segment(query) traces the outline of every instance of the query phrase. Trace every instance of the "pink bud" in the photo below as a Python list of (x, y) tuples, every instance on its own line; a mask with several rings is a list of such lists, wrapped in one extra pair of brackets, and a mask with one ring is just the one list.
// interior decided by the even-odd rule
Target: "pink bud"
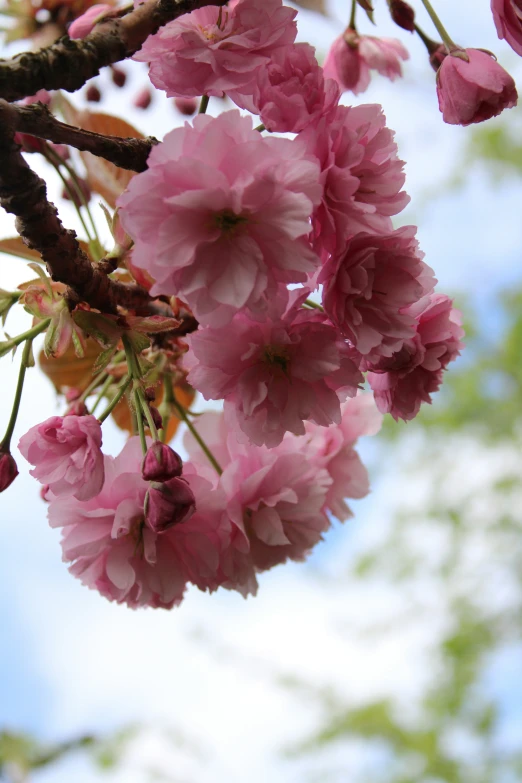
[(157, 429), (161, 429), (163, 424), (163, 422), (161, 414), (160, 414), (158, 409), (154, 406), (150, 405), (149, 408), (151, 414), (155, 425)]
[(182, 114), (187, 116), (191, 116), (196, 113), (198, 106), (198, 102), (196, 98), (175, 98), (173, 102), (177, 110)]
[(467, 49), (452, 52), (443, 61), (437, 73), (437, 96), (444, 121), (449, 124), (466, 126), (470, 124), (484, 121), (498, 115), (505, 109), (516, 106), (518, 96), (513, 78), (501, 67), (490, 53), (477, 49)]
[(112, 13), (113, 9), (110, 5), (102, 4), (97, 4), (92, 6), (83, 14), (73, 21), (68, 30), (68, 34), (71, 39), (80, 39), (86, 37), (92, 30), (97, 23), (107, 15)]
[(174, 478), (165, 483), (152, 483), (145, 499), (145, 522), (152, 531), (158, 534), (164, 532), (175, 525), (184, 522), (190, 518), (196, 509), (194, 494), (185, 480), (181, 478)]
[(120, 69), (115, 66), (111, 66), (111, 77), (113, 82), (118, 88), (122, 88), (126, 84), (127, 75), (124, 70)]
[(165, 482), (181, 475), (183, 463), (179, 455), (169, 446), (156, 440), (149, 448), (144, 457), (142, 464), (142, 475), (145, 480), (157, 482)]
[(0, 493), (7, 489), (14, 480), (18, 474), (17, 466), (15, 460), (9, 452), (2, 451), (0, 454)]
[(134, 107), (145, 110), (149, 107), (152, 101), (152, 94), (149, 88), (145, 87), (137, 93), (134, 99), (133, 103)]

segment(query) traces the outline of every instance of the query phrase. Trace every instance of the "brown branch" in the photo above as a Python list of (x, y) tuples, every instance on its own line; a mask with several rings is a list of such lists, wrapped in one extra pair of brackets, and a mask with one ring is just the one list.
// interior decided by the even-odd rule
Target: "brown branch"
[(0, 60), (0, 96), (10, 102), (33, 95), (40, 89), (52, 90), (63, 89), (69, 92), (77, 91), (92, 77), (98, 74), (100, 68), (127, 58), (140, 49), (146, 39), (166, 23), (186, 13), (207, 5), (224, 6), (227, 0), (148, 0), (120, 18), (107, 18), (98, 23), (90, 34), (83, 39), (72, 40), (65, 36), (54, 44), (38, 51), (22, 53), (9, 60)]
[(127, 307), (143, 306), (150, 299), (148, 293), (136, 285), (128, 285), (114, 281), (94, 266), (79, 245), (74, 231), (65, 229), (60, 220), (55, 206), (47, 200), (46, 184), (27, 164), (20, 152), (20, 148), (14, 141), (16, 122), (16, 108), (2, 100), (0, 107), (0, 206), (16, 216), (16, 227), (26, 245), (40, 253), (53, 280), (61, 282), (69, 287), (68, 296), (71, 306), (83, 300), (93, 307), (107, 313), (116, 312), (117, 304)]
[[(17, 131), (25, 133), (57, 143), (63, 143), (82, 151), (86, 151), (103, 158), (124, 169), (139, 172), (146, 170), (147, 166), (147, 159), (153, 146), (159, 143), (155, 137), (149, 137), (145, 139), (125, 138), (100, 134), (82, 129), (60, 122), (54, 116), (44, 104), (40, 103), (28, 106), (12, 105), (14, 112), (13, 116)], [(5, 102), (0, 99), (0, 106)]]

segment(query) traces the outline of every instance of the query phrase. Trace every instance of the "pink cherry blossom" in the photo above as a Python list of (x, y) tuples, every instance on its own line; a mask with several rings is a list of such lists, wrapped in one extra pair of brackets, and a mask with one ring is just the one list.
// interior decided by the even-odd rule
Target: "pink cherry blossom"
[(522, 55), (522, 0), (491, 0), (491, 8), (499, 39), (505, 39), (507, 42), (517, 54)]
[(68, 30), (68, 34), (71, 39), (80, 39), (86, 37), (93, 29), (97, 23), (108, 15), (114, 13), (114, 9), (111, 5), (103, 4), (95, 4), (72, 22)]
[(101, 451), (102, 435), (100, 424), (94, 416), (84, 416), (68, 415), (64, 417), (54, 416), (33, 427), (20, 439), (19, 450), (28, 461), (35, 466), (29, 473), (44, 485), (48, 485), (54, 496), (73, 497), (79, 500), (88, 500), (96, 496), (101, 490), (104, 480), (104, 466), (103, 455)]
[(245, 433), (252, 443), (272, 447), (280, 443), (286, 430), (298, 435), (304, 434), (304, 421), (310, 420), (324, 426), (340, 421), (340, 401), (356, 394), (358, 385), (363, 379), (354, 360), (352, 351), (322, 314), (300, 307), (306, 293), (284, 312), (284, 307), (274, 307), (265, 321), (258, 322), (241, 313), (237, 314), (228, 327), (201, 329), (187, 338), (191, 349), (186, 358), (190, 370), (188, 381), (208, 399), (224, 399), (225, 419), (237, 431)]
[(268, 130), (278, 132), (289, 132), (298, 133), (321, 116), (329, 112), (337, 105), (339, 98), (339, 90), (333, 79), (325, 81), (323, 72), (317, 62), (313, 48), (304, 42), (282, 48), (275, 52), (267, 66), (258, 70), (252, 95), (241, 95), (241, 91), (229, 93), (229, 97), (237, 104), (259, 115), (262, 122)]
[(370, 360), (375, 361), (381, 356), (390, 356), (400, 349), (404, 340), (415, 336), (415, 318), (406, 309), (432, 291), (435, 282), (432, 271), (422, 260), (424, 255), (419, 249), (414, 226), (406, 226), (389, 234), (375, 235), (360, 233), (349, 240), (343, 253), (330, 259), (323, 268), (318, 281), (323, 284), (323, 304), (328, 317), (352, 343), (358, 351)]
[(409, 53), (398, 39), (382, 38), (370, 36), (360, 36), (353, 30), (348, 28), (343, 35), (339, 36), (333, 43), (327, 55), (324, 65), (325, 76), (335, 80), (343, 90), (349, 90), (356, 94), (363, 92), (368, 88), (370, 81), (370, 70), (375, 70), (393, 81), (397, 78), (402, 76), (401, 60), (409, 60)]
[(220, 552), (229, 546), (231, 526), (223, 515), (224, 499), (205, 479), (193, 474), (188, 479), (189, 485), (197, 500), (197, 510), (189, 520), (157, 534), (144, 523), (144, 503), (149, 484), (141, 478), (142, 453), (139, 438), (130, 438), (118, 458), (105, 457), (105, 484), (96, 498), (83, 502), (70, 498), (51, 498), (48, 513), (51, 526), (63, 528), (62, 546), (64, 560), (72, 562), (70, 570), (83, 584), (98, 591), (107, 598), (134, 608), (141, 606), (169, 608), (181, 602), (187, 583), (192, 582), (202, 589), (215, 589), (225, 578), (220, 571)]
[(403, 169), (404, 163), (397, 156), (397, 148), (392, 131), (386, 127), (386, 120), (381, 107), (376, 105), (363, 105), (356, 107), (339, 106), (334, 112), (303, 131), (298, 138), (304, 140), (308, 152), (316, 156), (321, 166), (324, 197), (313, 217), (313, 225), (316, 249), (332, 253), (344, 250), (348, 236), (364, 231), (375, 233), (390, 233), (393, 228), (390, 216), (399, 213), (409, 201), (409, 196), (402, 190), (405, 180)]
[(444, 59), (437, 73), (437, 93), (440, 110), (446, 123), (465, 126), (487, 120), (498, 115), (505, 109), (516, 106), (518, 96), (513, 78), (501, 67), (490, 53), (475, 49), (467, 49), (461, 54), (451, 54)]
[(150, 293), (180, 296), (190, 307), (201, 324), (223, 325), (239, 310), (264, 312), (279, 283), (305, 282), (307, 275), (318, 267), (320, 261), (309, 245), (310, 217), (321, 196), (320, 174), (317, 159), (306, 155), (302, 143), (280, 138), (263, 138), (252, 126), (252, 120), (235, 110), (221, 114), (217, 119), (200, 114), (191, 125), (175, 129), (150, 153), (148, 170), (133, 177), (127, 190), (118, 200), (122, 225), (135, 242), (132, 264), (145, 270), (155, 281)]
[(359, 437), (376, 434), (380, 429), (382, 422), (382, 415), (378, 411), (372, 394), (364, 393), (341, 404), (341, 424), (322, 427), (310, 422), (306, 423), (306, 434), (299, 438), (286, 435), (282, 447), (294, 451), (301, 451), (319, 469), (326, 469), (332, 481), (327, 493), (326, 506), (335, 518), (342, 521), (354, 516), (346, 502), (347, 498), (360, 499), (367, 495), (370, 487), (367, 470), (354, 447)]
[(431, 394), (437, 391), (442, 381), (442, 375), (448, 364), (458, 356), (462, 347), (460, 340), (464, 333), (461, 327), (461, 313), (452, 307), (452, 300), (442, 294), (431, 294), (408, 310), (416, 320), (416, 334), (413, 339), (405, 341), (401, 350), (389, 358), (384, 358), (372, 368), (376, 372), (369, 372), (367, 378), (374, 392), (377, 406), (382, 413), (388, 412), (396, 419), (410, 420), (416, 416), (422, 402), (431, 403)]
[(240, 0), (233, 9), (215, 6), (207, 6), (184, 15), (160, 28), (156, 34), (149, 37), (133, 58), (150, 64), (149, 76), (154, 86), (165, 91), (168, 97), (195, 97), (203, 94), (221, 96), (226, 92), (244, 87), (251, 82), (257, 69), (266, 65), (278, 49), (292, 44), (296, 37), (295, 11), (282, 5), (282, 0)]

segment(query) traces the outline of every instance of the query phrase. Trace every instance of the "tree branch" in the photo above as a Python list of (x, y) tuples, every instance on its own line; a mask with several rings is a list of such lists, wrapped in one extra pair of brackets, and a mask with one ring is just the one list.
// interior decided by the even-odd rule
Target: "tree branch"
[[(13, 119), (16, 125), (16, 130), (25, 133), (57, 143), (63, 143), (82, 151), (86, 151), (103, 158), (124, 169), (139, 172), (146, 170), (147, 166), (147, 159), (153, 146), (159, 143), (153, 136), (146, 139), (125, 138), (100, 134), (85, 130), (60, 122), (54, 116), (43, 103), (28, 106), (13, 105)], [(0, 99), (0, 106), (6, 102)]]
[(17, 113), (15, 107), (5, 102), (0, 102), (0, 206), (16, 216), (16, 228), (26, 244), (40, 253), (53, 280), (61, 282), (69, 287), (68, 298), (72, 305), (83, 300), (93, 307), (107, 313), (116, 312), (117, 305), (133, 308), (144, 304), (151, 299), (147, 292), (137, 285), (128, 285), (114, 281), (93, 265), (78, 243), (75, 232), (64, 228), (59, 218), (56, 207), (47, 200), (46, 184), (27, 164), (20, 152), (20, 148), (14, 141)]
[(98, 74), (101, 67), (121, 61), (140, 49), (146, 39), (163, 25), (184, 14), (208, 5), (224, 6), (227, 0), (148, 0), (120, 18), (109, 18), (101, 20), (90, 34), (83, 39), (72, 40), (65, 36), (54, 44), (38, 51), (22, 53), (9, 60), (0, 61), (0, 96), (10, 102), (33, 95), (40, 89), (52, 90), (63, 89), (69, 92), (77, 91), (92, 77)]

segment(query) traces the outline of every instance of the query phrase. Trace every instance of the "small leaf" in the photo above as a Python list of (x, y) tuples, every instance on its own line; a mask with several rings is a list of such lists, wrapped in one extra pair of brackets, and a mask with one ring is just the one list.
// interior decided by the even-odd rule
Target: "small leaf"
[(109, 364), (117, 349), (117, 345), (113, 345), (100, 353), (97, 358), (94, 364), (93, 369), (94, 375), (100, 372)]
[(108, 316), (94, 311), (79, 309), (75, 309), (72, 315), (75, 322), (85, 333), (94, 339), (105, 349), (112, 347), (117, 343), (125, 329), (118, 321), (120, 320), (118, 316)]
[(174, 318), (159, 315), (147, 316), (149, 317), (130, 316), (126, 316), (125, 319), (130, 328), (134, 331), (146, 334), (154, 334), (171, 331), (179, 327), (182, 321)]

